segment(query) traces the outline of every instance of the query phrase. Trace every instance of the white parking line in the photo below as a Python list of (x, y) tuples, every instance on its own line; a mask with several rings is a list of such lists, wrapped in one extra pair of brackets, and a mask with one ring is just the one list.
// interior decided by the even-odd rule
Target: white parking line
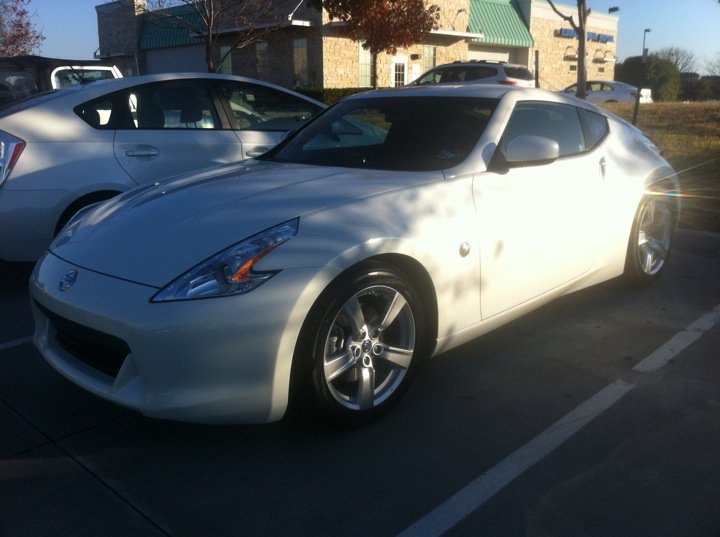
[(634, 386), (622, 381), (616, 381), (593, 396), (497, 465), (492, 468), (401, 533), (398, 537), (438, 536), (443, 534), (481, 506), (493, 496), (535, 464), (548, 455), (596, 417), (616, 403), (620, 398), (631, 390)]
[(6, 350), (10, 349), (29, 343), (31, 343), (33, 339), (31, 335), (27, 337), (23, 338), (4, 343), (0, 343), (0, 352)]
[[(551, 453), (603, 412), (611, 407), (635, 386), (618, 379), (591, 397), (512, 454), (477, 478), (426, 515), (400, 533), (397, 537), (432, 537), (439, 536), (451, 529), (527, 470)], [(720, 321), (720, 304), (711, 311), (689, 325), (686, 330), (680, 332), (636, 365), (633, 370), (637, 372), (651, 372), (661, 368)]]
[(717, 306), (710, 312), (706, 314), (689, 325), (686, 330), (678, 333), (672, 338), (636, 365), (633, 369), (634, 371), (648, 373), (656, 370), (667, 364), (671, 360), (691, 344), (700, 338), (704, 332), (713, 327), (720, 319), (720, 306)]

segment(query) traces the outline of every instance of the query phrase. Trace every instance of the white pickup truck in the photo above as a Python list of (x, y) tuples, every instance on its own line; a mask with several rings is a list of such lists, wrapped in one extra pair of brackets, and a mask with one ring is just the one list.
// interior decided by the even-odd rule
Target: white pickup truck
[(0, 57), (0, 106), (39, 92), (62, 88), (108, 78), (122, 78), (122, 74), (116, 66), (96, 60), (74, 60), (51, 58), (36, 56), (19, 56), (17, 57)]

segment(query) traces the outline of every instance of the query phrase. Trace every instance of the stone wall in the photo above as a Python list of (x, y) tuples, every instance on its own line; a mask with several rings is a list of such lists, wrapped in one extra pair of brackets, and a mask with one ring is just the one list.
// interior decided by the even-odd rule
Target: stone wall
[[(458, 60), (463, 61), (467, 59), (468, 43), (464, 38), (449, 35), (431, 34), (421, 43), (405, 48), (399, 47), (395, 55), (380, 53), (377, 58), (377, 87), (390, 87), (393, 83), (393, 66), (395, 62), (405, 63), (407, 75), (406, 81), (409, 82), (424, 72), (424, 63), (425, 46), (435, 46), (435, 61), (437, 65)], [(323, 12), (322, 25), (322, 59), (323, 83), (326, 88), (360, 87), (360, 43), (344, 37), (342, 24), (330, 20), (326, 12)], [(439, 30), (465, 32), (468, 26), (469, 0), (440, 0), (432, 3), (440, 7), (440, 15), (438, 23)]]
[(146, 7), (146, 0), (118, 0), (95, 6), (98, 26), (99, 50), (98, 56), (103, 59), (114, 60), (125, 76), (139, 73), (136, 56), (139, 31), (139, 15)]

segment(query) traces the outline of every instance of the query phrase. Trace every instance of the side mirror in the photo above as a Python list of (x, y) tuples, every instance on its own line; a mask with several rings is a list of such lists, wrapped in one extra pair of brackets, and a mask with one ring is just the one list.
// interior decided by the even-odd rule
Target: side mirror
[(505, 148), (503, 157), (506, 164), (510, 167), (520, 167), (525, 166), (547, 164), (559, 158), (559, 145), (557, 141), (543, 137), (531, 135), (521, 135), (510, 141)]

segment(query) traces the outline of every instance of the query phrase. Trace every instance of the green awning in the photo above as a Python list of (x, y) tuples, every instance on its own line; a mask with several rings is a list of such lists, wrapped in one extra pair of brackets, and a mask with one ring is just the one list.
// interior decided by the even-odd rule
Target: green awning
[(192, 28), (201, 29), (203, 25), (197, 12), (191, 5), (182, 5), (176, 7), (148, 12), (143, 16), (139, 46), (141, 50), (197, 45), (205, 43), (203, 37), (194, 32)]
[(515, 0), (471, 0), (469, 23), (469, 32), (484, 34), (483, 38), (472, 39), (472, 43), (478, 43), (516, 47), (534, 47), (534, 41), (527, 24)]

